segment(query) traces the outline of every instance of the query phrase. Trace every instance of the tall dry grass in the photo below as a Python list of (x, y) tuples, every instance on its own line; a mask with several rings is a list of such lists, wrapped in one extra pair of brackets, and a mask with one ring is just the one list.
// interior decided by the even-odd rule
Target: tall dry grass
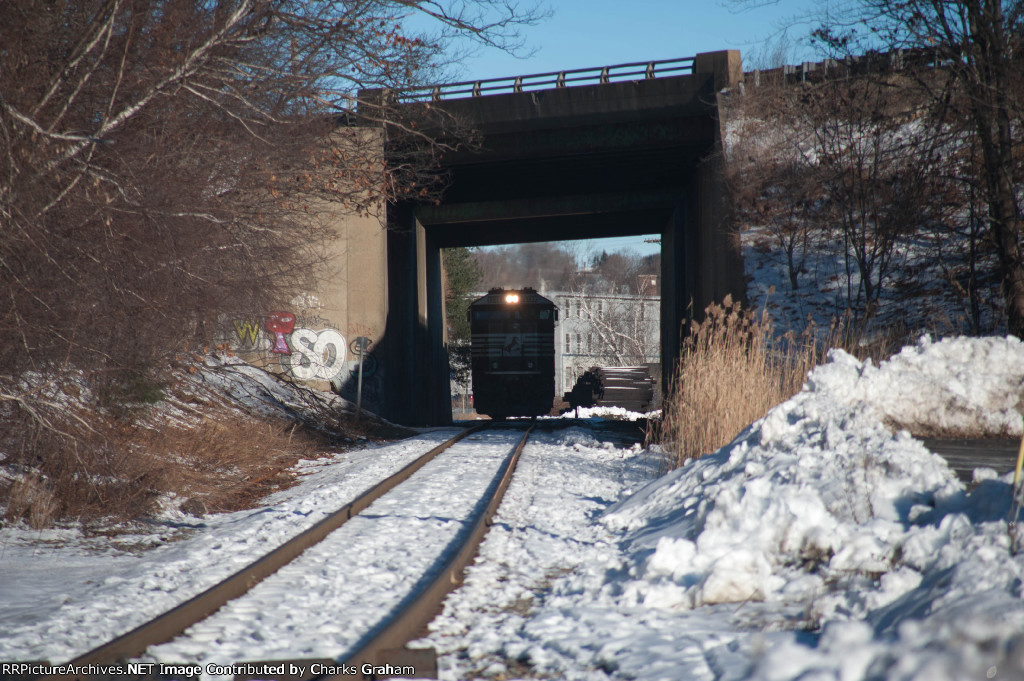
[(246, 381), (228, 365), (206, 371), (220, 371), (231, 390), (198, 375), (190, 359), (162, 374), (160, 380), (119, 381), (102, 393), (86, 387), (74, 371), (32, 387), (40, 398), (31, 402), (0, 391), (0, 525), (24, 522), (34, 528), (44, 528), (63, 521), (79, 521), (90, 528), (145, 518), (171, 506), (195, 515), (252, 507), (262, 496), (295, 483), (294, 465), (299, 458), (315, 458), (343, 448), (356, 439), (381, 440), (408, 435), (408, 431), (371, 416), (357, 419), (319, 392), (292, 385), (292, 400), (268, 414), (265, 405), (274, 403), (262, 383)]
[[(244, 508), (265, 494), (291, 485), (295, 480), (291, 468), (298, 459), (316, 456), (324, 450), (322, 440), (290, 421), (261, 419), (232, 413), (209, 414), (194, 424), (131, 425), (93, 413), (84, 417), (30, 433), (35, 446), (7, 457), (4, 475), (0, 480), (0, 523), (23, 521), (36, 530), (51, 526), (58, 521), (76, 520), (88, 524), (139, 519), (159, 511), (162, 504), (170, 503), (193, 515)], [(44, 458), (30, 455), (45, 450)], [(33, 423), (21, 423), (30, 432)]]
[(727, 296), (721, 305), (713, 304), (706, 309), (704, 322), (691, 322), (690, 333), (682, 344), (678, 368), (666, 392), (660, 429), (660, 441), (667, 455), (663, 465), (669, 469), (679, 467), (687, 460), (712, 452), (729, 443), (744, 427), (763, 416), (773, 407), (790, 398), (800, 390), (810, 370), (825, 360), (829, 348), (842, 348), (862, 359), (868, 356), (876, 360), (889, 356), (902, 339), (892, 334), (867, 344), (847, 317), (834, 321), (822, 338), (811, 324), (799, 335), (792, 332), (776, 337), (772, 320), (767, 313), (756, 315)]

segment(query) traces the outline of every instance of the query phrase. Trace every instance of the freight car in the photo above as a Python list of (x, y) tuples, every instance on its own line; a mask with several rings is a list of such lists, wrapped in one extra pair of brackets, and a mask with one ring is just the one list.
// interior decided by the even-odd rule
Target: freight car
[(484, 296), (471, 303), (468, 313), (472, 336), (471, 363), (474, 403), (477, 413), (488, 415), (497, 421), (513, 416), (535, 417), (551, 412), (554, 395), (554, 331), (559, 312), (553, 302), (529, 287), (521, 289), (493, 288)]

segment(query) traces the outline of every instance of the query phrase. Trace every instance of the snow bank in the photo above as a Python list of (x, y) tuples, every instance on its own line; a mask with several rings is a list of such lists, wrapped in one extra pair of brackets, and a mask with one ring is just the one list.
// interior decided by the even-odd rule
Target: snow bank
[(1013, 337), (1001, 338), (958, 338), (935, 342), (925, 338), (877, 367), (868, 362), (862, 364), (841, 351), (832, 351), (828, 368), (813, 372), (810, 378), (810, 390), (832, 395), (836, 400), (870, 405), (878, 415), (894, 424), (917, 432), (952, 431), (977, 437), (1021, 436), (1024, 429), (1024, 343)]
[[(834, 394), (818, 392), (812, 379), (803, 393), (775, 409), (716, 454), (695, 461), (657, 481), (609, 511), (604, 520), (611, 527), (628, 532), (628, 544), (637, 564), (632, 572), (641, 579), (629, 587), (639, 602), (694, 607), (712, 603), (805, 597), (821, 589), (824, 583), (816, 568), (823, 567), (836, 573), (885, 573), (892, 564), (901, 528), (939, 503), (962, 495), (962, 487), (944, 461), (904, 432), (894, 437), (872, 411), (861, 403), (837, 401)], [(848, 354), (817, 372), (824, 374), (847, 368)]]
[(602, 517), (606, 526), (622, 533), (627, 570), (618, 587), (622, 606), (685, 610), (720, 604), (768, 603), (777, 613), (798, 613), (796, 627), (823, 631), (811, 647), (789, 633), (757, 655), (751, 679), (860, 679), (873, 669), (872, 678), (930, 680), (992, 677), (1011, 669), (1010, 678), (1024, 678), (1024, 557), (1010, 555), (1006, 524), (1011, 484), (993, 474), (968, 496), (945, 462), (904, 431), (892, 435), (882, 421), (938, 426), (952, 423), (965, 429), (979, 422), (987, 432), (1021, 434), (1021, 387), (1024, 382), (1024, 345), (1014, 339), (958, 339), (933, 343), (926, 340), (877, 367), (837, 351), (810, 376), (802, 392), (747, 428), (729, 445), (658, 480), (610, 508)]

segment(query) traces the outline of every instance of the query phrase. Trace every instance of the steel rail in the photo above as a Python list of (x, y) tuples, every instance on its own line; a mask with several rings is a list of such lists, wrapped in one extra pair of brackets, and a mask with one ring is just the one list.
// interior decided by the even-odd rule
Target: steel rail
[[(308, 548), (316, 544), (379, 498), (406, 480), (439, 454), (468, 435), (489, 426), (482, 424), (468, 428), (441, 444), (433, 448), (339, 509), (254, 562), (199, 594), (128, 632), (75, 658), (63, 666), (109, 663), (139, 656), (151, 646), (166, 642), (181, 634), (189, 626), (210, 616), (227, 602), (245, 594), (257, 584), (296, 558)], [(66, 678), (59, 675), (44, 675), (42, 679)]]
[[(494, 486), (486, 508), (479, 516), (466, 536), (460, 550), (448, 560), (440, 572), (407, 605), (353, 652), (336, 664), (356, 669), (356, 674), (338, 674), (313, 677), (317, 681), (370, 681), (381, 677), (362, 672), (364, 665), (386, 662), (400, 667), (403, 653), (410, 659), (416, 659), (415, 650), (403, 651), (404, 646), (411, 641), (421, 637), (430, 621), (439, 613), (445, 597), (461, 584), (465, 569), (476, 556), (514, 474), (519, 458), (534, 427), (530, 425), (505, 462), (498, 485)], [(435, 678), (436, 669), (431, 669), (426, 677), (418, 673), (415, 678)]]

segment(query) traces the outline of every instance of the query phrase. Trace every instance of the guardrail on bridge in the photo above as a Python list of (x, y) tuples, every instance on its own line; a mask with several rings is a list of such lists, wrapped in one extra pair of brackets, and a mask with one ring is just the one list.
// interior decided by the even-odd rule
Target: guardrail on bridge
[(408, 101), (440, 101), (446, 99), (483, 96), (492, 94), (517, 93), (590, 84), (601, 84), (690, 74), (694, 72), (695, 56), (675, 59), (628, 63), (609, 66), (584, 68), (528, 75), (460, 82), (415, 88), (402, 97)]

